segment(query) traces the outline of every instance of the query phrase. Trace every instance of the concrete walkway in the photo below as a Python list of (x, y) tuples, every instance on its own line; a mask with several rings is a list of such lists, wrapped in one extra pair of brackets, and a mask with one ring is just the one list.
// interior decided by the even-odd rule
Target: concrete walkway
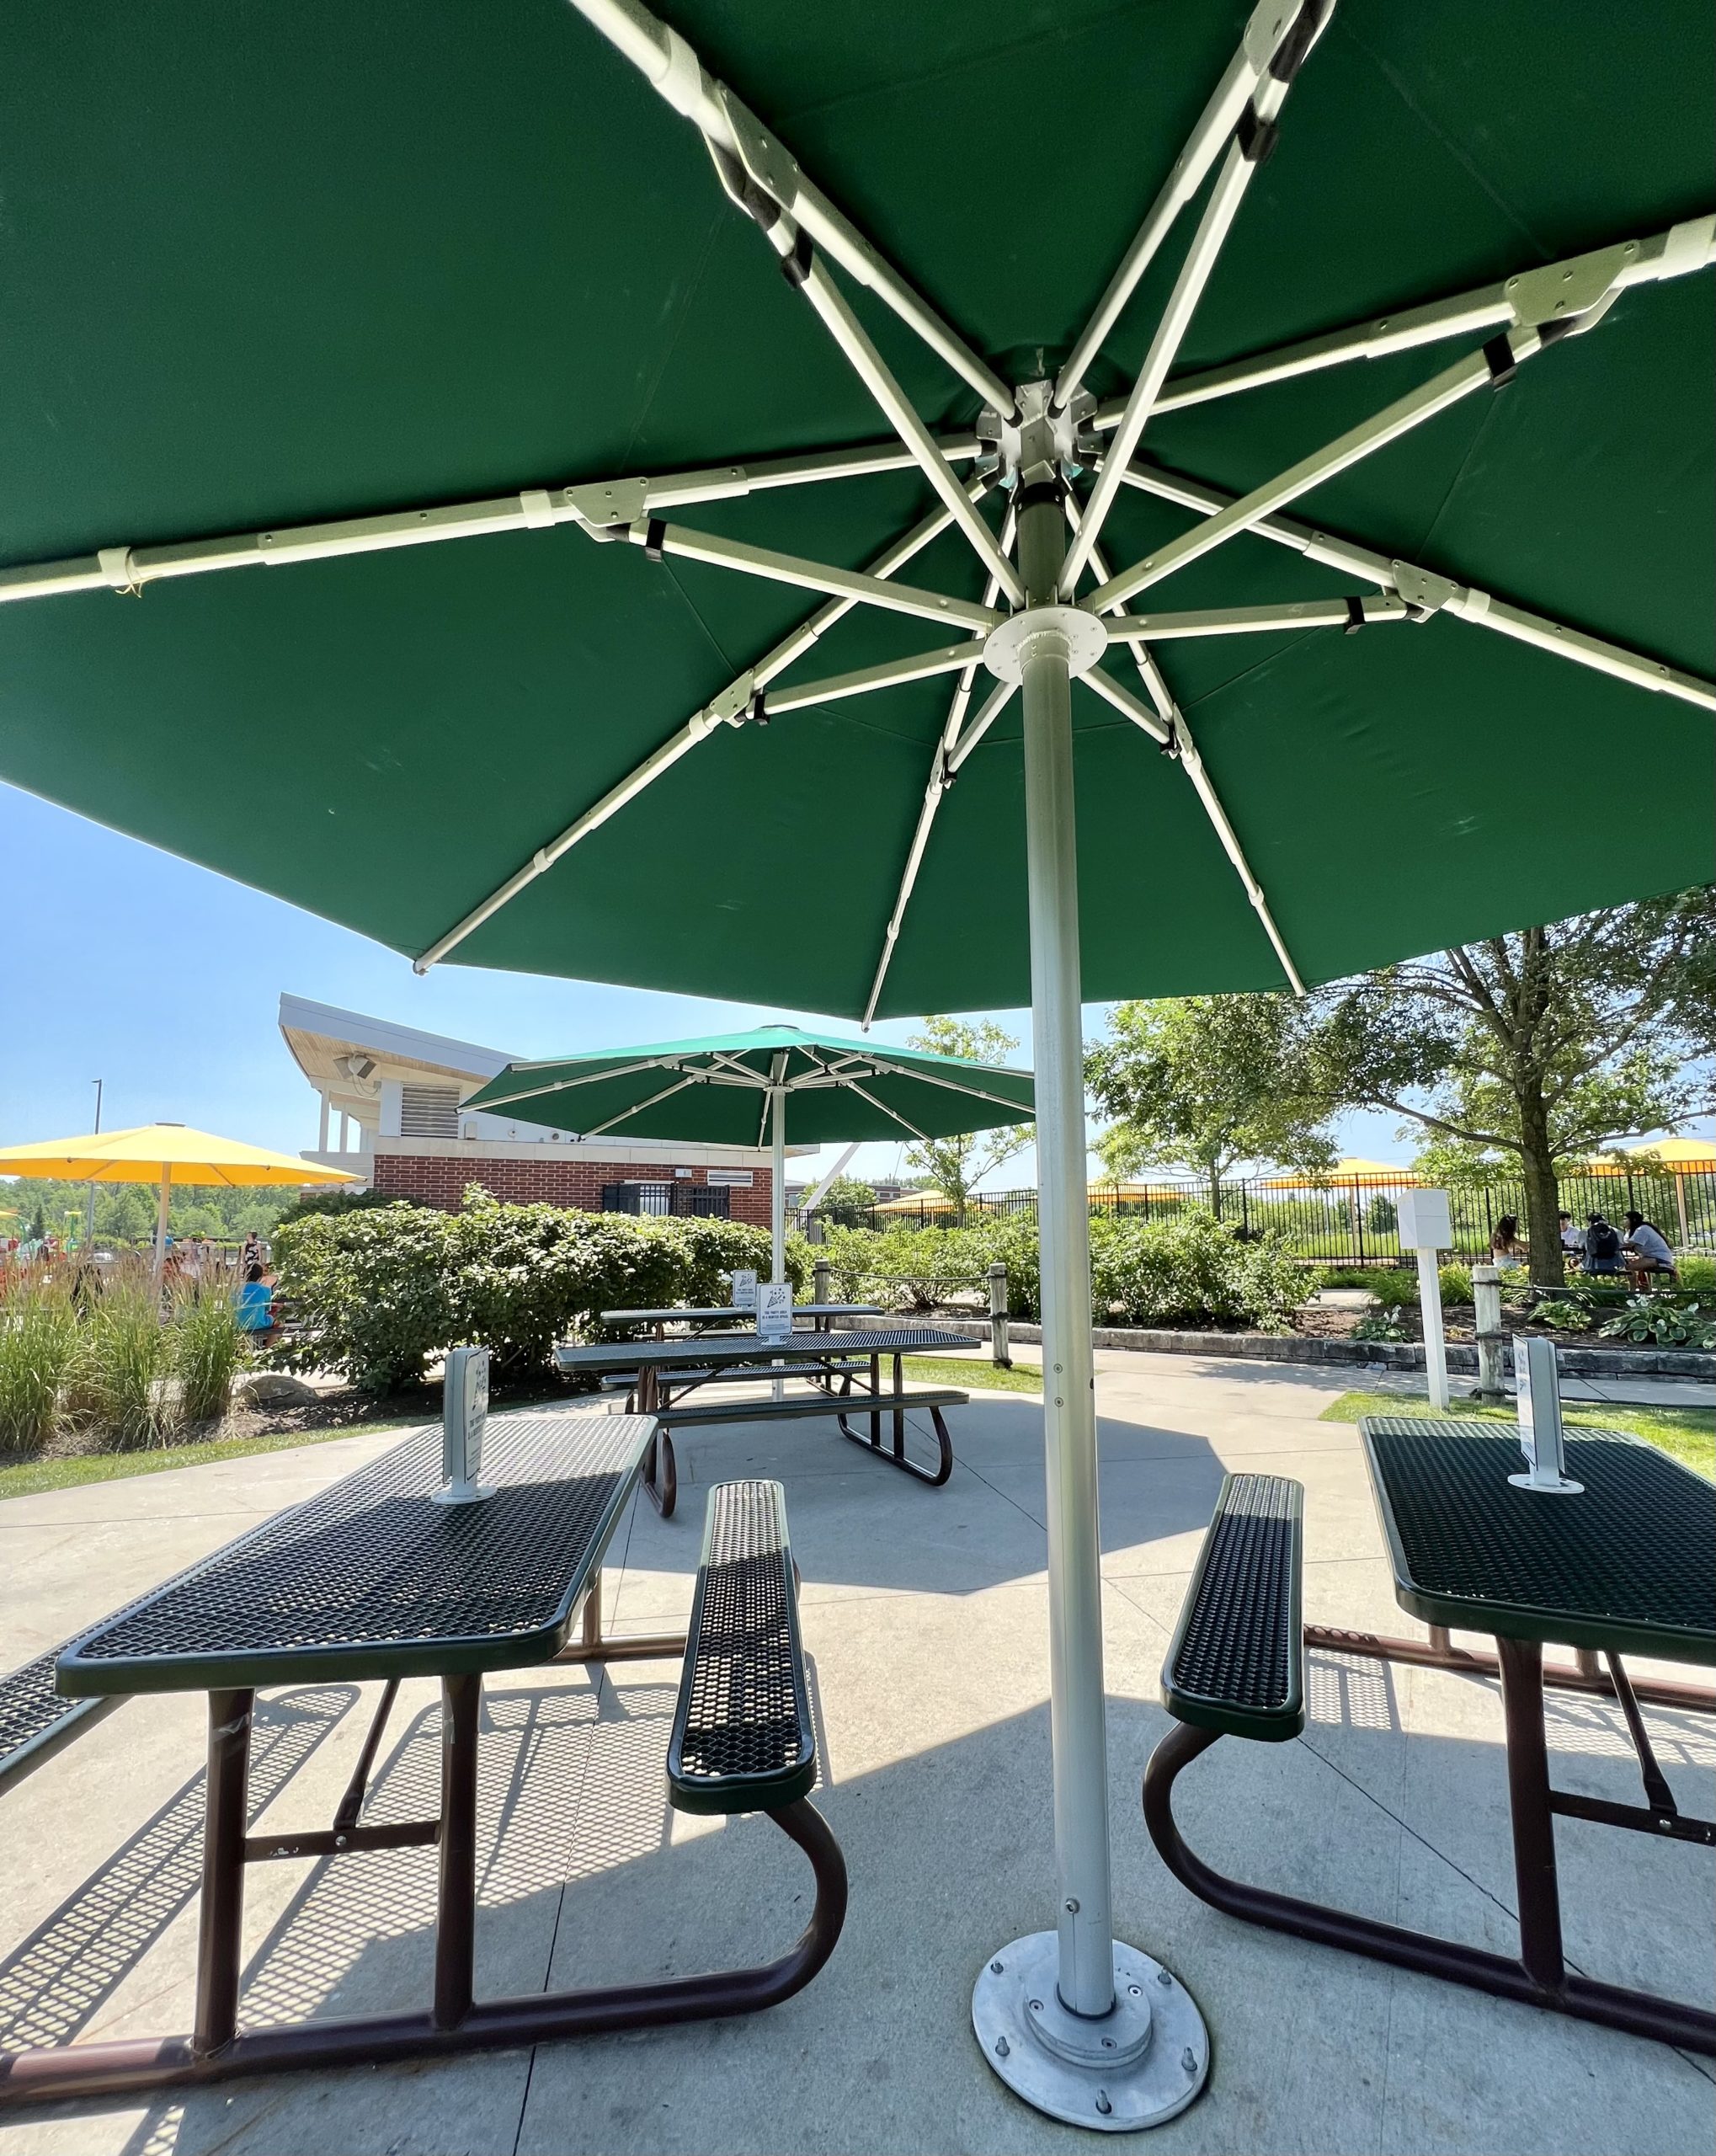
[[(736, 1474), (779, 1474), (786, 1485), (823, 1748), (818, 1797), (848, 1854), (852, 1907), (835, 1959), (808, 1991), (766, 2016), (432, 2064), (230, 2084), (175, 2100), (15, 2116), (0, 2127), (0, 2156), (309, 2156), (309, 2151), (536, 2156), (556, 2151), (1065, 2151), (1079, 2140), (1017, 2105), (983, 2064), (969, 2031), (970, 1984), (986, 1955), (1049, 1919), (1052, 1889), (1040, 1408), (1027, 1397), (980, 1394), (951, 1421), (960, 1465), (940, 1492), (890, 1475), (817, 1423), (692, 1433), (681, 1448), (681, 1513), (667, 1524), (637, 1505), (616, 1546), (618, 1628), (649, 1630), (688, 1609), (705, 1485)], [(1716, 2147), (1716, 2074), (1673, 2051), (1239, 1925), (1187, 1896), (1154, 1858), (1138, 1807), (1138, 1776), (1167, 1720), (1155, 1703), (1159, 1663), (1224, 1467), (1288, 1473), (1306, 1486), (1308, 1618), (1400, 1630), (1354, 1428), (1315, 1419), (1351, 1372), (1103, 1353), (1099, 1374), (1116, 1922), (1122, 1934), (1173, 1966), (1202, 2002), (1215, 2034), (1215, 2073), (1205, 2099), (1142, 2146), (1165, 2152), (1569, 2152), (1676, 2156)], [(771, 1955), (802, 1924), (807, 1880), (799, 1859), (765, 1821), (688, 1820), (665, 1806), (663, 1767), (677, 1671), (640, 1662), (594, 1684), (578, 1669), (518, 1673), (489, 1687), (479, 1989), (646, 1979)], [(1317, 1656), (1305, 1738), (1282, 1748), (1224, 1744), (1182, 1783), (1186, 1833), (1213, 1860), (1244, 1876), (1499, 1948), (1511, 1945), (1513, 1886), (1497, 1699), (1476, 1680)], [(201, 1699), (131, 1702), (0, 1801), (0, 2041), (17, 2044), (188, 2027), (200, 1813)], [(370, 1437), (0, 1504), (0, 1666), (8, 1666), (397, 1440)], [(409, 1850), (249, 1872), (246, 2019), (381, 2010), (426, 1997), (434, 1864)], [(1712, 1853), (1564, 1821), (1559, 1829), (1570, 1957), (1594, 1975), (1712, 2000)], [(361, 1739), (375, 1688), (326, 1684), (271, 1694), (259, 1707), (254, 1794), (268, 1828), (326, 1822)], [(1617, 1714), (1564, 1694), (1550, 1710), (1558, 1780), (1633, 1801), (1637, 1775)], [(407, 1818), (433, 1808), (438, 1736), (431, 1687), (403, 1691), (370, 1816)], [(1716, 1721), (1653, 1710), (1652, 1734), (1684, 1808), (1711, 1812)]]

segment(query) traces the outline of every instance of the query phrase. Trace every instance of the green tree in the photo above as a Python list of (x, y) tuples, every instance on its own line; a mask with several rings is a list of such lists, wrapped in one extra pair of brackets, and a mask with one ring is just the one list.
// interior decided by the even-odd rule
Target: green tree
[(1150, 1166), (1190, 1169), (1203, 1180), (1212, 1206), (1219, 1210), (1223, 1182), (1241, 1161), (1266, 1161), (1313, 1173), (1333, 1160), (1335, 1150), (1325, 1126), (1330, 1107), (1311, 1083), (1304, 1053), (1312, 1019), (1290, 995), (1259, 993), (1122, 1003), (1113, 1012), (1108, 1036), (1087, 1050), (1086, 1084), (1101, 1110), (1115, 1119), (1098, 1136), (1095, 1146), (1108, 1173), (1117, 1180)]
[(1543, 1286), (1562, 1283), (1557, 1169), (1606, 1145), (1680, 1123), (1708, 1104), (1716, 1034), (1716, 889), (1703, 888), (1505, 934), (1336, 985), (1324, 994), (1309, 1054), (1315, 1079), (1334, 1105), (1394, 1108), (1430, 1134), (1427, 1164), (1444, 1172), (1504, 1159), (1523, 1181), (1532, 1278)]
[[(931, 1184), (962, 1210), (978, 1182), (1036, 1142), (1033, 1125), (1017, 1124), (985, 1132), (963, 1134), (926, 1140), (906, 1149), (907, 1163), (929, 1177)], [(912, 1048), (946, 1056), (999, 1066), (1018, 1045), (1017, 1039), (993, 1021), (964, 1021), (946, 1017), (930, 1017), (908, 1043)]]
[(858, 1179), (843, 1174), (834, 1178), (823, 1189), (816, 1209), (818, 1215), (826, 1222), (848, 1226), (859, 1225), (877, 1203), (877, 1194), (873, 1187)]

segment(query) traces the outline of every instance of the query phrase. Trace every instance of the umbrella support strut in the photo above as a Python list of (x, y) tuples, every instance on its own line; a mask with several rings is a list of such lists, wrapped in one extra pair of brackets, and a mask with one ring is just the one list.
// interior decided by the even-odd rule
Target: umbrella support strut
[(1072, 652), (1057, 593), (1065, 552), (1065, 528), (1047, 421), (1026, 419), (1021, 458), (1020, 564), (1028, 597), (1021, 642), (1034, 1062), (1036, 1070), (1045, 1384), (1052, 1732), (1057, 1870), (1057, 1929), (1014, 1940), (987, 1961), (973, 1995), (973, 2025), (989, 2064), (1021, 2098), (1050, 2116), (1098, 2130), (1130, 2130), (1170, 2119), (1197, 2096), (1208, 2071), (1208, 2035), (1191, 1997), (1165, 1968), (1112, 1936), (1093, 1346), (1090, 1296), (1079, 953), (1071, 725)]

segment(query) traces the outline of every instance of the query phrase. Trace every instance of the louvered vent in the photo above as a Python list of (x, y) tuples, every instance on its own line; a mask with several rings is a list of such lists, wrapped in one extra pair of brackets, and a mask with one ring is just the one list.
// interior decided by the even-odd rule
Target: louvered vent
[(452, 1139), (457, 1138), (459, 1097), (457, 1088), (407, 1083), (402, 1086), (401, 1130), (403, 1136)]

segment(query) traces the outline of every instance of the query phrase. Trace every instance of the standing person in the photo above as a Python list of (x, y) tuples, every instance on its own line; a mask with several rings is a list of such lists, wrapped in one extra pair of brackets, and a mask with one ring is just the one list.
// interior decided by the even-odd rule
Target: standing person
[(1600, 1212), (1592, 1212), (1589, 1216), (1585, 1237), (1583, 1270), (1589, 1276), (1614, 1276), (1623, 1271), (1621, 1240), (1618, 1233)]
[(1664, 1275), (1671, 1281), (1678, 1279), (1671, 1249), (1660, 1230), (1637, 1211), (1628, 1211), (1624, 1217), (1628, 1232), (1622, 1246), (1629, 1280), (1635, 1288), (1644, 1288), (1651, 1275)]
[(1490, 1241), (1491, 1263), (1504, 1272), (1519, 1271), (1525, 1265), (1528, 1254), (1527, 1245), (1521, 1240), (1517, 1216), (1504, 1215), (1497, 1220)]
[(1570, 1214), (1562, 1210), (1558, 1215), (1558, 1227), (1561, 1247), (1567, 1257), (1582, 1261), (1585, 1240), (1584, 1232), (1575, 1225)]

